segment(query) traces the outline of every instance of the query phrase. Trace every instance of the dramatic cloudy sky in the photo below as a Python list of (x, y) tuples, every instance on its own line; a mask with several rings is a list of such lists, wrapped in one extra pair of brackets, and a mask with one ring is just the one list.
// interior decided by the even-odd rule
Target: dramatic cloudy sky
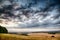
[(22, 28), (35, 28), (33, 27), (38, 28), (60, 28), (60, 0), (0, 0), (0, 25), (6, 27), (11, 27), (15, 28), (13, 27)]

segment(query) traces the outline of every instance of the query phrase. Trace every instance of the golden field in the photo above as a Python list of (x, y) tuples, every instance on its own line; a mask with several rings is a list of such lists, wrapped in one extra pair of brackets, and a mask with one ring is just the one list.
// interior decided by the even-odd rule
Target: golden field
[(60, 40), (60, 34), (56, 33), (58, 34), (54, 34), (42, 33), (29, 33), (27, 36), (23, 35), (19, 34), (21, 35), (17, 34), (0, 34), (0, 40)]

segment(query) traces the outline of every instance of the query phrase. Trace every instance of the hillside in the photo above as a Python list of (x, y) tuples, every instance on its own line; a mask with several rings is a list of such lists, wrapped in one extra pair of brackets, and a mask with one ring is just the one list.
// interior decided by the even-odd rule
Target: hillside
[[(31, 33), (29, 34), (28, 35), (28, 36), (21, 35), (13, 34), (0, 34), (0, 40), (60, 40), (60, 34), (53, 34), (41, 33)], [(53, 36), (52, 37), (52, 35), (53, 35)]]

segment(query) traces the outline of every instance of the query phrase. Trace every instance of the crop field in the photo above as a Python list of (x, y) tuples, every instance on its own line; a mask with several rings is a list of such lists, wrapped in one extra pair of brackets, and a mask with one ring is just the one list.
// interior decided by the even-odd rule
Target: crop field
[(2, 34), (4, 33), (0, 34), (0, 40), (60, 40), (60, 34), (54, 34), (42, 33), (31, 33), (26, 36), (27, 35), (15, 34)]

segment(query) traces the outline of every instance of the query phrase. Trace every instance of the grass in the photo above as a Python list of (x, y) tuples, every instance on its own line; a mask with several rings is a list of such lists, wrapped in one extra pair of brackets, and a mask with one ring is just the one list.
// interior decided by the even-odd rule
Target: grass
[(60, 34), (54, 34), (54, 37), (50, 37), (53, 35), (51, 34), (41, 34), (35, 33), (37, 34), (31, 34), (27, 36), (14, 34), (0, 34), (0, 40), (60, 40)]

